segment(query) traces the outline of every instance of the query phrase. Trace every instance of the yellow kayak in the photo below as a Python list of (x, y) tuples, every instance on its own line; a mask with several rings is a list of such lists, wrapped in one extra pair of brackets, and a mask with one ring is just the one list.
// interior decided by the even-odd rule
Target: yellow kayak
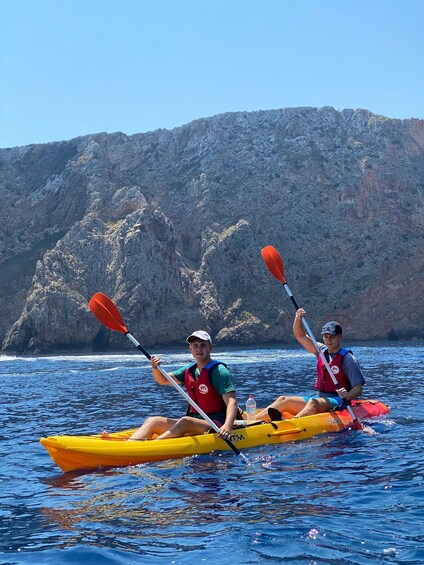
[[(231, 450), (226, 442), (218, 438), (216, 433), (212, 433), (161, 440), (126, 441), (134, 430), (125, 430), (109, 434), (108, 438), (103, 438), (99, 435), (83, 436), (53, 436), (40, 439), (40, 443), (44, 446), (55, 463), (65, 472), (78, 470), (126, 466), (179, 458), (218, 451)], [(259, 422), (245, 426), (236, 427), (231, 436), (231, 442), (240, 450), (267, 444), (275, 444), (306, 439), (328, 432), (338, 432), (353, 426), (353, 421), (347, 409), (339, 411), (322, 413), (300, 418), (290, 418), (275, 422)], [(366, 419), (386, 414), (390, 411), (388, 406), (378, 400), (361, 400), (352, 402), (352, 408), (357, 418)]]

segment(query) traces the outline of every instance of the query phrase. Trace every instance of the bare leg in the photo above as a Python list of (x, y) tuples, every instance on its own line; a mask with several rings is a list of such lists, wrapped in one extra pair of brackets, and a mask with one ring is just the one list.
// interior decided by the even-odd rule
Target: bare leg
[(143, 424), (130, 436), (129, 440), (151, 439), (155, 434), (162, 434), (176, 424), (178, 420), (159, 416), (147, 418)]
[(181, 437), (185, 435), (195, 435), (202, 434), (210, 430), (211, 426), (204, 420), (187, 416), (185, 416), (180, 419), (176, 421), (174, 425), (162, 433), (157, 439), (165, 439), (175, 437)]
[(310, 415), (319, 413), (326, 412), (331, 409), (332, 405), (329, 401), (324, 398), (310, 398), (302, 410), (298, 412), (296, 416), (297, 418)]
[(271, 404), (263, 410), (256, 414), (256, 420), (262, 420), (269, 421), (268, 408), (272, 407), (282, 412), (286, 411), (294, 415), (301, 411), (305, 407), (306, 403), (303, 397), (297, 396), (280, 396)]

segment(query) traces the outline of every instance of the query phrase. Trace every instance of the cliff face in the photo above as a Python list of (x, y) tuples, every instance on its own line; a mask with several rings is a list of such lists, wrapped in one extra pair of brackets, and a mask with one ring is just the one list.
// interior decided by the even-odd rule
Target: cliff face
[(423, 338), (424, 120), (391, 120), (363, 110), (295, 108), (271, 111), (224, 114), (196, 121), (180, 128), (127, 136), (121, 133), (92, 135), (63, 142), (0, 150), (0, 306), (0, 340), (3, 352), (23, 352), (131, 347), (122, 336), (103, 329), (88, 309), (87, 302), (94, 292), (102, 291), (115, 301), (132, 333), (146, 346), (179, 343), (196, 328), (209, 330), (221, 344), (246, 344), (291, 341), (292, 307), (281, 285), (271, 276), (261, 258), (259, 249), (271, 243), (280, 251), (284, 261), (287, 280), (298, 301), (308, 310), (310, 326), (318, 333), (323, 321), (335, 318), (341, 322), (349, 339), (402, 338)]

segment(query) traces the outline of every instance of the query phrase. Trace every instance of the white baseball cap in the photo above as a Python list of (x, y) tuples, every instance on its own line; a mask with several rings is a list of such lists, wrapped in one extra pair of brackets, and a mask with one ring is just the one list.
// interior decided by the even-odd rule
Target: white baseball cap
[(212, 345), (212, 340), (210, 335), (205, 331), (200, 330), (194, 332), (189, 336), (186, 339), (187, 342), (190, 343), (196, 338), (205, 341), (209, 341)]

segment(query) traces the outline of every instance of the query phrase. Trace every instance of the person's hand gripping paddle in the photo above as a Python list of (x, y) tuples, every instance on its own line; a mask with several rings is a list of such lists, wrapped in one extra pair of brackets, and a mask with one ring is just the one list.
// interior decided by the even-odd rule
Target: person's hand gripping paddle
[[(89, 302), (89, 307), (91, 311), (102, 324), (111, 330), (119, 332), (123, 334), (150, 360), (151, 356), (129, 332), (125, 325), (122, 317), (118, 309), (111, 299), (102, 293), (98, 292), (92, 296)], [(157, 368), (165, 378), (170, 382), (185, 399), (208, 423), (215, 432), (219, 433), (220, 429), (194, 401), (190, 397), (167, 372), (159, 366)], [(249, 464), (248, 459), (241, 453), (229, 439), (223, 439), (236, 454), (241, 456)]]
[[(284, 267), (282, 259), (279, 253), (274, 247), (269, 245), (265, 247), (261, 250), (261, 254), (269, 270), (274, 277), (282, 283), (291, 301), (295, 307), (296, 311), (300, 309), (285, 279), (284, 272)], [(302, 324), (307, 334), (308, 334), (314, 345), (318, 354), (322, 360), (328, 373), (337, 389), (339, 388), (339, 384), (324, 355), (316, 340), (310, 327), (305, 318), (302, 318)], [(356, 430), (364, 430), (353, 411), (352, 407), (348, 404), (347, 409), (353, 421), (353, 425)]]

